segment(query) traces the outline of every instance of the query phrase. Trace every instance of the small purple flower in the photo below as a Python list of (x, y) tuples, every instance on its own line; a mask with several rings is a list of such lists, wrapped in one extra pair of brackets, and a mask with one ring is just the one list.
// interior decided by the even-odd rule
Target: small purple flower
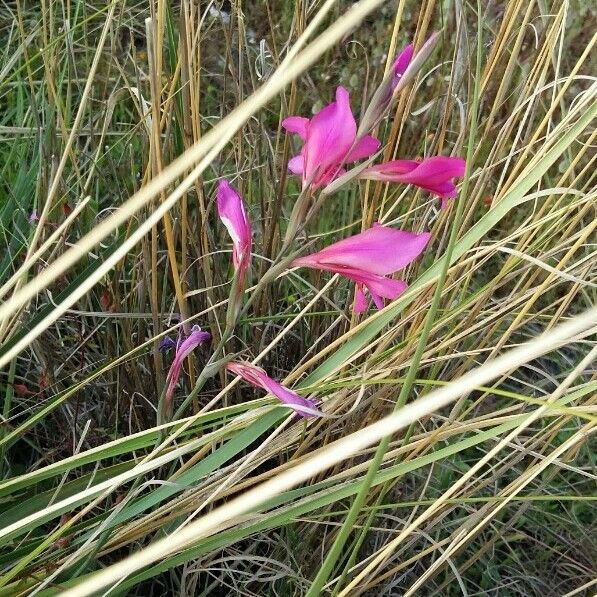
[(202, 330), (199, 326), (193, 326), (191, 332), (186, 339), (179, 341), (176, 345), (176, 351), (175, 356), (167, 376), (167, 383), (166, 398), (167, 402), (171, 402), (177, 382), (181, 372), (184, 359), (198, 346), (211, 338), (210, 333)]
[(160, 342), (158, 346), (159, 351), (163, 353), (167, 352), (171, 349), (176, 347), (176, 341), (174, 340), (169, 336), (165, 336)]
[(33, 209), (28, 219), (29, 222), (32, 223), (38, 221), (39, 221), (39, 217), (38, 213), (36, 209)]

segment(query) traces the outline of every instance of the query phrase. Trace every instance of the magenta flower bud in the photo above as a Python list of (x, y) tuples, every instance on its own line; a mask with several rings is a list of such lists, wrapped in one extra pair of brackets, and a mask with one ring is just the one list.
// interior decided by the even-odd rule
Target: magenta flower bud
[(226, 179), (220, 181), (217, 191), (217, 205), (219, 217), (231, 236), (233, 244), (233, 263), (239, 279), (239, 286), (241, 287), (251, 259), (252, 241), (252, 230), (243, 201), (238, 192)]
[(408, 44), (397, 57), (392, 66), (391, 71), (391, 80), (388, 101), (390, 100), (392, 95), (404, 73), (405, 73), (412, 60), (414, 52), (414, 48), (412, 44)]
[(335, 243), (316, 253), (296, 259), (292, 262), (293, 266), (306, 267), (339, 274), (355, 282), (357, 290), (354, 311), (358, 314), (367, 308), (367, 301), (363, 290), (367, 289), (378, 309), (384, 308), (384, 299), (394, 300), (407, 289), (407, 284), (403, 281), (385, 277), (404, 268), (418, 257), (424, 250), (430, 239), (430, 233), (417, 234), (398, 230), (375, 223), (373, 227), (361, 233)]
[(176, 346), (175, 356), (166, 379), (167, 383), (166, 396), (166, 401), (171, 402), (177, 382), (181, 372), (184, 359), (198, 346), (210, 339), (211, 335), (207, 332), (202, 330), (199, 326), (193, 326), (191, 332), (186, 339), (178, 342)]
[(432, 53), (439, 40), (439, 32), (433, 32), (418, 51), (414, 54), (412, 44), (407, 46), (397, 58), (393, 66), (394, 73), (393, 86), (393, 91), (411, 82)]
[(439, 33), (433, 33), (423, 45), (419, 51), (415, 53), (412, 44), (407, 45), (396, 58), (392, 66), (373, 95), (363, 115), (357, 135), (362, 136), (374, 128), (381, 120), (387, 112), (396, 94), (414, 78), (431, 54), (439, 39)]
[(231, 362), (226, 365), (226, 369), (242, 378), (249, 383), (266, 391), (294, 410), (303, 417), (317, 416), (322, 414), (320, 410), (309, 400), (292, 391), (285, 387), (277, 381), (268, 376), (266, 372), (262, 369), (249, 363), (243, 362)]
[(404, 184), (413, 184), (442, 198), (442, 208), (447, 207), (447, 199), (457, 197), (457, 189), (452, 179), (465, 176), (466, 164), (464, 159), (457, 157), (436, 156), (420, 160), (396, 160), (365, 168), (359, 178), (387, 182), (396, 182)]
[(303, 188), (310, 186), (314, 189), (327, 185), (338, 176), (345, 172), (341, 165), (369, 157), (379, 149), (381, 143), (375, 138), (367, 135), (357, 141), (356, 135), (357, 129), (356, 122), (351, 110), (348, 90), (339, 86), (336, 91), (336, 100), (323, 108), (310, 119), (298, 116), (292, 116), (285, 119), (281, 124), (288, 132), (298, 135), (304, 142), (301, 153), (289, 160), (288, 167), (291, 172), (302, 176)]

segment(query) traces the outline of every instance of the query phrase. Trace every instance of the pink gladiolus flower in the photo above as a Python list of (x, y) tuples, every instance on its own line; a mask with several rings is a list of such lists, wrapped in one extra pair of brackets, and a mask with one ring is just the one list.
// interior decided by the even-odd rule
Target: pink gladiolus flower
[(373, 227), (361, 233), (335, 243), (316, 253), (293, 260), (292, 265), (337, 273), (354, 281), (357, 289), (354, 311), (360, 313), (368, 307), (364, 291), (366, 287), (378, 309), (384, 308), (384, 299), (393, 300), (406, 290), (407, 284), (403, 281), (385, 277), (404, 268), (420, 255), (430, 239), (430, 233), (417, 234), (398, 230), (375, 223)]
[(191, 332), (187, 338), (177, 343), (175, 356), (167, 376), (167, 380), (166, 401), (171, 402), (174, 393), (175, 387), (181, 372), (184, 359), (198, 346), (211, 338), (211, 336), (208, 332), (204, 331), (198, 326), (193, 326)]
[(453, 179), (464, 176), (466, 165), (464, 158), (437, 156), (420, 160), (396, 160), (380, 164), (367, 168), (360, 174), (360, 178), (390, 182), (397, 182), (405, 184), (412, 184), (430, 192), (442, 198), (442, 208), (446, 207), (448, 198), (454, 198), (458, 195)]
[(243, 201), (238, 192), (226, 179), (220, 181), (217, 191), (217, 201), (218, 213), (220, 218), (227, 229), (233, 241), (233, 262), (235, 269), (238, 273), (241, 284), (247, 269), (250, 263), (252, 246), (252, 233), (251, 224), (248, 218)]
[(262, 369), (249, 363), (243, 362), (231, 362), (226, 365), (226, 369), (242, 378), (249, 383), (266, 391), (294, 410), (303, 417), (316, 416), (322, 414), (311, 401), (290, 390), (275, 380), (268, 376), (266, 372)]
[(340, 166), (371, 156), (380, 148), (380, 142), (372, 136), (365, 136), (355, 143), (357, 129), (356, 122), (350, 107), (348, 91), (342, 87), (336, 89), (336, 100), (323, 108), (310, 119), (298, 116), (292, 116), (285, 119), (281, 124), (288, 132), (298, 135), (304, 142), (300, 155), (289, 160), (288, 166), (290, 171), (298, 175), (302, 175), (303, 187), (310, 185), (315, 188), (327, 185), (337, 176), (345, 172)]

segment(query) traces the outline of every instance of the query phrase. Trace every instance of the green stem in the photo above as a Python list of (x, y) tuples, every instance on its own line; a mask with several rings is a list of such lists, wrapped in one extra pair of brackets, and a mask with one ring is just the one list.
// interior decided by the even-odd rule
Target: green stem
[(311, 186), (307, 185), (302, 190), (298, 196), (293, 207), (280, 253), (278, 257), (286, 252), (290, 248), (299, 232), (306, 226), (307, 222), (306, 214), (311, 196)]
[[(16, 357), (10, 363), (7, 379), (2, 415), (2, 423), (0, 426), (0, 439), (3, 439), (8, 430), (9, 424), (8, 422), (12, 406), (12, 402), (14, 395), (14, 384), (16, 369)], [(4, 478), (4, 460), (7, 447), (4, 443), (0, 449), (0, 479)]]

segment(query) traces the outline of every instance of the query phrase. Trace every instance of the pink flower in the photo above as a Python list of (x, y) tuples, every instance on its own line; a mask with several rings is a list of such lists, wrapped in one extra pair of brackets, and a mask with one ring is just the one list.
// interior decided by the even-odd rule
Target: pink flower
[(385, 277), (404, 268), (420, 255), (430, 239), (430, 233), (416, 234), (398, 230), (375, 223), (373, 227), (361, 233), (335, 243), (316, 253), (293, 260), (292, 265), (337, 273), (354, 281), (357, 289), (354, 311), (359, 313), (367, 309), (367, 301), (364, 292), (365, 287), (369, 292), (378, 310), (384, 307), (384, 299), (393, 300), (406, 290), (407, 284), (403, 281)]
[(198, 346), (211, 338), (210, 334), (204, 331), (198, 326), (194, 326), (186, 339), (177, 343), (175, 356), (167, 376), (167, 382), (166, 399), (169, 403), (172, 399), (177, 382), (181, 372), (184, 359)]
[(243, 201), (238, 192), (227, 180), (223, 179), (219, 183), (217, 191), (217, 201), (218, 213), (222, 222), (226, 227), (233, 241), (233, 264), (238, 274), (241, 285), (251, 260), (252, 240), (252, 233), (251, 224), (248, 218)]
[(40, 220), (37, 210), (37, 209), (33, 209), (30, 215), (29, 216), (28, 220), (31, 224), (32, 223)]
[(379, 149), (381, 143), (373, 136), (365, 136), (355, 143), (357, 129), (356, 122), (350, 107), (348, 91), (342, 87), (336, 89), (336, 100), (323, 108), (310, 119), (298, 116), (287, 117), (281, 124), (289, 132), (298, 135), (304, 142), (300, 155), (293, 157), (288, 164), (289, 170), (295, 174), (302, 175), (303, 187), (310, 185), (315, 188), (327, 185), (337, 176), (345, 172), (341, 165), (369, 157)]
[(405, 184), (412, 184), (430, 192), (442, 198), (442, 209), (447, 205), (446, 199), (457, 197), (457, 191), (453, 179), (464, 176), (466, 165), (464, 158), (436, 156), (420, 160), (396, 160), (368, 167), (360, 174), (360, 178), (390, 182), (397, 182)]
[(242, 378), (246, 381), (255, 386), (260, 388), (273, 395), (300, 415), (305, 417), (321, 415), (321, 413), (313, 403), (313, 402), (288, 389), (277, 381), (268, 376), (266, 372), (262, 369), (249, 363), (243, 362), (231, 362), (226, 365), (226, 369)]

